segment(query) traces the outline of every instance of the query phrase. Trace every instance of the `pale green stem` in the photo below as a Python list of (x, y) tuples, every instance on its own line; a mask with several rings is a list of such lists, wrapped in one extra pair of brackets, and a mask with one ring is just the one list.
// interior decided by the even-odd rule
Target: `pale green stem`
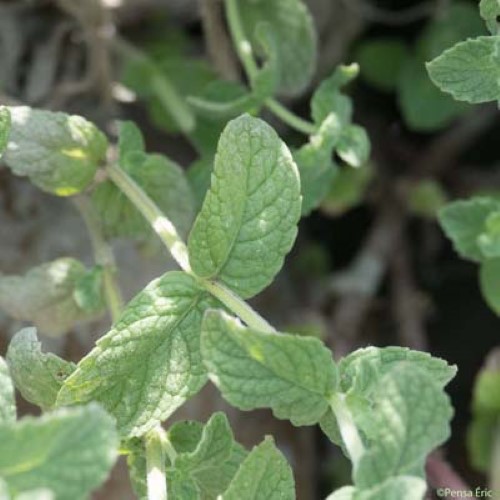
[[(253, 55), (252, 46), (244, 31), (237, 3), (238, 0), (225, 0), (226, 15), (232, 39), (239, 57), (242, 63), (248, 78), (252, 82), (258, 71), (258, 66)], [(310, 135), (316, 132), (316, 128), (313, 123), (307, 121), (299, 117), (273, 98), (269, 98), (265, 102), (266, 107), (271, 111), (285, 123), (291, 127), (307, 135)]]
[(317, 127), (312, 123), (308, 121), (303, 119), (292, 112), (275, 99), (270, 98), (265, 101), (267, 108), (271, 111), (285, 123), (298, 131), (303, 133), (307, 135), (311, 135), (317, 132)]
[(211, 294), (217, 298), (227, 307), (232, 311), (251, 328), (258, 331), (268, 333), (273, 333), (276, 331), (271, 325), (243, 300), (226, 287), (219, 283), (207, 280), (200, 280), (200, 282)]
[(179, 235), (175, 227), (172, 223), (163, 213), (154, 202), (130, 176), (117, 165), (109, 165), (107, 168), (108, 176), (127, 197), (146, 219), (168, 249), (181, 268), (186, 272), (191, 273), (189, 262), (187, 247)]
[(106, 302), (112, 319), (113, 323), (117, 321), (124, 307), (124, 303), (120, 288), (117, 279), (117, 270), (113, 252), (103, 236), (100, 222), (90, 201), (86, 195), (80, 195), (73, 198), (73, 202), (79, 211), (86, 226), (92, 245), (96, 263), (102, 267), (103, 273), (103, 285)]
[(119, 37), (113, 38), (113, 45), (118, 52), (126, 57), (140, 61), (145, 65), (150, 68), (150, 83), (157, 97), (162, 105), (172, 117), (182, 132), (187, 133), (191, 132), (195, 127), (196, 123), (194, 114), (183, 98), (178, 92), (166, 75), (157, 68), (155, 62), (150, 59), (147, 55), (135, 47)]
[(146, 455), (147, 481), (147, 496), (148, 500), (167, 500), (167, 480), (166, 475), (165, 452), (164, 446), (166, 438), (164, 429), (158, 425), (147, 434), (144, 439)]
[(342, 394), (334, 394), (330, 399), (330, 405), (338, 424), (341, 436), (346, 448), (354, 467), (356, 467), (364, 452), (364, 446), (350, 410), (345, 400), (345, 396)]

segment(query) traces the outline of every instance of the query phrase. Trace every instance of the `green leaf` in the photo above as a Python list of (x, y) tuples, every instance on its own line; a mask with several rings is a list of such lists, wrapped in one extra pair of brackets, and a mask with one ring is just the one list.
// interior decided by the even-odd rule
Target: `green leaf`
[(91, 313), (81, 309), (74, 296), (76, 284), (86, 275), (86, 270), (82, 263), (72, 258), (61, 258), (54, 261), (32, 268), (25, 276), (0, 276), (0, 308), (9, 315), (19, 320), (32, 322), (41, 333), (51, 336), (58, 336), (70, 330), (75, 323), (96, 318), (95, 310)]
[(285, 458), (275, 446), (272, 438), (267, 437), (260, 445), (256, 446), (244, 460), (226, 492), (221, 496), (221, 500), (257, 500), (261, 499), (276, 500), (295, 500), (295, 491), (293, 473)]
[(407, 59), (402, 69), (398, 89), (398, 102), (407, 125), (414, 130), (424, 132), (430, 132), (441, 129), (449, 124), (469, 108), (466, 103), (455, 101), (452, 97), (441, 92), (430, 79), (425, 67), (425, 62), (421, 58), (412, 57)]
[(74, 363), (68, 362), (51, 353), (43, 353), (41, 349), (41, 343), (38, 341), (35, 328), (25, 328), (17, 333), (10, 342), (7, 354), (7, 359), (14, 382), (24, 399), (41, 407), (44, 411), (53, 407), (58, 393), (64, 381), (77, 367)]
[(335, 114), (331, 113), (324, 121), (316, 134), (312, 135), (307, 143), (294, 153), (294, 159), (299, 169), (302, 194), (302, 215), (307, 215), (319, 205), (326, 196), (329, 190), (336, 173), (337, 169), (333, 159), (333, 151), (340, 137), (340, 124)]
[(348, 486), (336, 491), (327, 498), (327, 500), (423, 500), (427, 489), (426, 482), (421, 478), (409, 476), (400, 476), (389, 479), (376, 487), (365, 490), (359, 490), (353, 487)]
[(115, 461), (117, 456), (118, 441), (112, 418), (96, 405), (92, 404), (87, 406), (73, 409), (63, 409), (39, 418), (27, 417), (15, 424), (0, 425), (0, 441), (2, 445), (2, 452), (0, 456), (0, 475), (7, 483), (13, 494), (40, 488), (46, 488), (53, 491), (57, 500), (75, 500), (84, 498), (104, 481)]
[(343, 95), (340, 91), (342, 87), (346, 85), (358, 75), (359, 71), (358, 65), (353, 64), (348, 66), (338, 66), (330, 77), (324, 80), (317, 88), (313, 95), (311, 102), (311, 114), (313, 119), (316, 124), (322, 124), (330, 113), (334, 113), (343, 127), (352, 121), (352, 104), (351, 99)]
[(45, 191), (61, 196), (68, 196), (83, 191), (92, 181), (98, 167), (105, 159), (107, 144), (106, 137), (91, 123), (79, 116), (74, 116), (59, 112), (51, 112), (22, 106), (10, 108), (12, 123), (7, 149), (2, 160), (17, 175), (29, 177), (33, 183)]
[(365, 129), (357, 125), (349, 125), (343, 129), (343, 130), (336, 148), (337, 153), (342, 160), (353, 167), (360, 167), (367, 162), (370, 154), (371, 144)]
[(368, 163), (360, 167), (355, 169), (348, 167), (339, 168), (327, 195), (321, 205), (321, 210), (326, 213), (332, 216), (337, 216), (346, 212), (362, 203), (374, 174), (374, 168)]
[(378, 386), (380, 379), (402, 362), (412, 365), (431, 375), (434, 382), (443, 388), (455, 377), (457, 370), (456, 366), (451, 366), (444, 360), (423, 352), (411, 350), (407, 348), (393, 346), (384, 348), (370, 347), (357, 350), (345, 357), (339, 362), (340, 382), (343, 391), (349, 391), (359, 394), (369, 394)]
[(290, 152), (271, 127), (261, 120), (245, 115), (227, 124), (219, 142), (212, 178), (212, 183), (190, 235), (188, 245), (190, 262), (193, 270), (198, 276), (209, 279), (218, 279), (244, 298), (251, 297), (269, 285), (282, 266), (285, 257), (295, 240), (301, 207), (299, 174)]
[(488, 215), (485, 221), (483, 233), (478, 237), (477, 242), (483, 256), (487, 258), (493, 258), (500, 257), (500, 211), (496, 211)]
[(87, 271), (81, 278), (76, 281), (73, 294), (75, 301), (81, 310), (87, 313), (98, 313), (104, 310), (106, 304), (103, 292), (103, 270), (101, 266), (96, 266)]
[(16, 408), (14, 392), (14, 388), (7, 364), (4, 359), (0, 356), (0, 425), (15, 422), (16, 418)]
[(496, 348), (489, 355), (484, 366), (479, 373), (475, 383), (472, 406), (473, 418), (472, 423), (468, 431), (467, 443), (474, 467), (484, 472), (489, 472), (493, 464), (496, 443), (500, 434), (500, 349)]
[(271, 408), (277, 418), (291, 420), (294, 425), (312, 425), (318, 422), (328, 407), (328, 396), (336, 389), (337, 375), (331, 352), (316, 338), (285, 334), (266, 334), (243, 327), (237, 320), (220, 311), (208, 311), (205, 315), (202, 327), (202, 354), (211, 379), (221, 391), (223, 396), (229, 403), (243, 410), (250, 410), (258, 408)]
[(428, 72), (433, 82), (442, 90), (452, 95), (455, 99), (472, 103), (478, 103), (498, 100), (500, 96), (500, 66), (497, 55), (500, 38), (491, 37), (480, 37), (462, 42), (447, 50), (427, 65)]
[(281, 93), (288, 95), (296, 95), (304, 91), (312, 78), (315, 69), (317, 48), (316, 34), (314, 24), (310, 14), (302, 1), (298, 0), (257, 0), (253, 1), (237, 0), (245, 32), (250, 39), (255, 51), (260, 55), (262, 46), (258, 31), (259, 25), (264, 22), (270, 25), (275, 38), (278, 52), (279, 82), (279, 89)]
[(498, 24), (497, 19), (500, 14), (500, 5), (497, 0), (481, 0), (479, 6), (481, 16), (484, 20), (491, 34), (496, 35), (498, 32)]
[(385, 91), (391, 91), (396, 88), (401, 70), (404, 62), (409, 56), (409, 51), (404, 42), (398, 39), (385, 38), (366, 40), (361, 44), (356, 52), (356, 59), (360, 66), (361, 75), (365, 80), (378, 89)]
[(194, 197), (197, 210), (200, 210), (207, 192), (210, 187), (211, 175), (213, 168), (213, 158), (200, 158), (200, 159), (192, 163), (187, 171), (187, 178), (190, 184)]
[(145, 144), (143, 134), (133, 121), (119, 121), (118, 126), (119, 133), (118, 140), (118, 150), (120, 163), (123, 163), (127, 154), (134, 152), (145, 152)]
[(200, 332), (202, 315), (206, 308), (218, 306), (198, 285), (194, 278), (181, 272), (169, 272), (152, 282), (129, 303), (120, 318), (106, 335), (98, 340), (94, 349), (78, 365), (77, 369), (64, 383), (57, 400), (57, 405), (68, 405), (97, 400), (116, 418), (119, 432), (123, 436), (140, 436), (168, 417), (188, 399), (199, 391), (206, 381), (206, 373), (200, 355)]
[[(188, 182), (181, 168), (169, 159), (159, 154), (147, 154), (136, 151), (126, 154), (120, 166), (127, 172), (168, 217), (182, 236), (187, 235), (194, 218), (194, 199)], [(105, 234), (109, 237), (116, 237), (121, 236), (137, 238), (142, 240), (151, 237), (152, 231), (142, 215), (114, 183), (107, 181), (100, 184), (92, 194), (92, 200), (100, 216)]]
[(9, 138), (11, 127), (11, 115), (9, 109), (6, 107), (0, 106), (0, 156), (3, 154), (7, 146)]
[(407, 362), (400, 362), (380, 379), (372, 398), (373, 404), (370, 412), (371, 428), (370, 443), (354, 472), (354, 483), (361, 488), (371, 488), (392, 477), (402, 475), (422, 475), (426, 455), (447, 439), (450, 433), (449, 422), (453, 414), (449, 399), (440, 384), (436, 383), (435, 378), (424, 370)]
[(462, 200), (451, 203), (439, 211), (439, 221), (446, 235), (452, 242), (455, 249), (459, 255), (466, 259), (478, 262), (484, 259), (478, 244), (478, 237), (483, 233), (488, 216), (492, 213), (500, 209), (500, 203), (494, 199), (488, 198), (476, 197), (469, 200)]

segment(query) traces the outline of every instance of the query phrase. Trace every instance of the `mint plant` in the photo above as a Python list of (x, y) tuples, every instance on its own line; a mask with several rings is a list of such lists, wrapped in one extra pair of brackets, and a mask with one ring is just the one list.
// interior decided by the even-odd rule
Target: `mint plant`
[[(0, 276), (0, 307), (18, 319), (31, 322), (42, 332), (59, 336), (74, 323), (94, 318), (108, 308), (113, 325), (77, 365), (42, 350), (34, 327), (16, 333), (0, 366), (0, 443), (0, 487), (4, 497), (84, 498), (104, 480), (119, 453), (126, 456), (136, 495), (149, 500), (295, 498), (294, 474), (271, 436), (249, 451), (237, 443), (224, 413), (216, 413), (206, 422), (176, 422), (166, 429), (161, 425), (211, 380), (229, 404), (244, 411), (269, 407), (275, 416), (296, 426), (319, 425), (326, 436), (341, 449), (352, 465), (351, 485), (332, 493), (328, 499), (424, 499), (427, 489), (424, 467), (428, 454), (448, 439), (453, 410), (444, 388), (457, 372), (447, 361), (401, 347), (359, 349), (337, 361), (321, 339), (278, 331), (246, 302), (273, 283), (296, 239), (300, 218), (326, 201), (336, 174), (356, 171), (355, 191), (345, 203), (354, 203), (366, 184), (370, 143), (365, 130), (353, 122), (353, 103), (342, 89), (358, 74), (357, 64), (339, 66), (312, 94), (310, 120), (298, 117), (275, 98), (301, 92), (310, 84), (316, 52), (316, 37), (309, 13), (299, 0), (249, 2), (225, 0), (227, 22), (247, 79), (245, 86), (211, 79), (200, 92), (187, 95), (165, 76), (153, 57), (120, 40), (118, 51), (147, 78), (137, 83), (162, 123), (186, 134), (199, 152), (199, 159), (187, 172), (165, 156), (148, 153), (140, 130), (130, 122), (121, 122), (117, 144), (112, 144), (96, 126), (83, 118), (21, 106), (0, 107), (0, 152), (6, 167), (52, 195), (71, 197), (84, 219), (93, 245), (95, 266), (89, 269), (70, 257), (41, 265), (22, 276)], [(148, 242), (155, 235), (181, 268), (156, 278), (124, 306), (117, 283), (117, 268), (107, 240), (120, 236)], [(306, 137), (297, 147), (289, 148), (270, 125), (256, 115), (265, 108)], [(26, 400), (39, 406), (45, 414), (39, 418), (26, 417), (15, 423), (13, 383)]]

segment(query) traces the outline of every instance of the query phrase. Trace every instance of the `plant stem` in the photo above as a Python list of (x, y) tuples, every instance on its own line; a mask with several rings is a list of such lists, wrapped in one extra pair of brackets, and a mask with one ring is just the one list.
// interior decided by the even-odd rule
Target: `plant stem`
[(362, 441), (350, 410), (345, 400), (345, 396), (341, 394), (333, 394), (330, 399), (330, 405), (337, 421), (342, 438), (354, 467), (356, 467), (365, 450)]
[(80, 195), (73, 198), (74, 203), (80, 213), (85, 224), (92, 244), (95, 260), (98, 265), (102, 266), (103, 272), (103, 281), (105, 298), (113, 323), (117, 321), (123, 308), (124, 303), (117, 279), (116, 273), (117, 269), (113, 253), (102, 233), (100, 222), (88, 197), (84, 195)]
[(230, 32), (234, 45), (248, 77), (251, 81), (259, 70), (254, 58), (251, 44), (245, 34), (243, 26), (241, 22), (241, 18), (236, 0), (225, 0), (225, 10)]
[(130, 176), (117, 165), (108, 165), (107, 170), (109, 177), (143, 215), (168, 249), (181, 268), (188, 273), (191, 273), (186, 245), (182, 240), (173, 224), (162, 212), (154, 202)]
[(167, 500), (167, 486), (164, 443), (166, 438), (165, 433), (162, 427), (159, 425), (148, 433), (145, 438), (147, 477), (147, 496), (148, 500)]
[(200, 279), (200, 283), (214, 296), (219, 299), (222, 303), (232, 311), (250, 327), (260, 332), (269, 333), (275, 333), (276, 331), (271, 325), (243, 300), (223, 285), (219, 283), (207, 280)]
[(182, 132), (187, 133), (191, 132), (196, 126), (194, 114), (183, 98), (178, 92), (164, 72), (160, 71), (154, 61), (148, 56), (137, 48), (126, 41), (119, 37), (113, 37), (113, 46), (120, 55), (139, 61), (149, 69), (150, 77), (150, 83), (157, 97), (163, 106), (176, 123)]
[(303, 119), (289, 110), (279, 102), (272, 98), (268, 98), (265, 102), (266, 107), (284, 122), (294, 129), (307, 135), (311, 135), (317, 132), (316, 126), (312, 123), (308, 121)]
[(494, 434), (492, 455), (490, 471), (490, 487), (492, 491), (496, 492), (500, 492), (500, 420), (497, 421), (496, 429)]

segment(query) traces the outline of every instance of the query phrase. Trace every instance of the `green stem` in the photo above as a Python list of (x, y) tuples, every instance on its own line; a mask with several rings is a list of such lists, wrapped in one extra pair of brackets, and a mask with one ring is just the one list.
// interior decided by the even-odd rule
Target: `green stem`
[(130, 176), (117, 165), (109, 165), (107, 168), (108, 176), (142, 214), (166, 246), (181, 268), (186, 272), (191, 273), (186, 245), (182, 240), (173, 224), (162, 212), (154, 202)]
[(147, 496), (148, 500), (167, 500), (167, 486), (165, 456), (165, 450), (164, 445), (166, 437), (165, 432), (162, 427), (158, 425), (147, 434), (144, 439), (145, 443), (147, 475)]
[(113, 45), (117, 52), (126, 57), (139, 61), (149, 69), (150, 83), (153, 90), (162, 105), (173, 119), (181, 131), (186, 134), (192, 131), (195, 127), (196, 123), (194, 114), (183, 98), (178, 92), (166, 75), (158, 69), (154, 61), (141, 51), (124, 40), (118, 37), (114, 37), (113, 41)]
[(292, 112), (284, 106), (279, 102), (272, 98), (268, 98), (265, 102), (266, 107), (284, 122), (294, 129), (307, 135), (312, 135), (318, 131), (314, 124), (308, 121), (303, 119)]
[[(190, 267), (187, 247), (180, 237), (172, 223), (133, 179), (117, 165), (109, 165), (107, 169), (109, 177), (143, 215), (168, 249), (181, 268), (189, 274), (193, 274)], [(263, 332), (275, 332), (274, 328), (244, 301), (230, 290), (221, 284), (197, 277), (199, 284), (218, 299), (238, 316), (250, 327)]]
[(241, 18), (238, 7), (237, 0), (225, 0), (225, 7), (226, 15), (231, 36), (238, 55), (244, 67), (246, 74), (251, 81), (259, 70), (254, 58), (251, 44), (245, 34), (243, 26), (241, 22)]
[(214, 296), (219, 299), (222, 303), (232, 311), (251, 328), (261, 332), (271, 333), (275, 333), (276, 331), (271, 325), (244, 301), (230, 290), (221, 284), (216, 282), (200, 279), (201, 285)]
[(103, 236), (100, 222), (88, 197), (84, 195), (80, 195), (73, 198), (74, 203), (80, 213), (85, 224), (90, 238), (96, 263), (102, 267), (103, 271), (103, 284), (106, 301), (113, 323), (117, 321), (124, 307), (124, 303), (119, 285), (117, 279), (117, 270), (113, 252)]
[(330, 405), (338, 424), (341, 436), (349, 455), (354, 467), (356, 467), (364, 452), (364, 446), (350, 410), (345, 400), (345, 396), (341, 394), (334, 394), (330, 399)]

